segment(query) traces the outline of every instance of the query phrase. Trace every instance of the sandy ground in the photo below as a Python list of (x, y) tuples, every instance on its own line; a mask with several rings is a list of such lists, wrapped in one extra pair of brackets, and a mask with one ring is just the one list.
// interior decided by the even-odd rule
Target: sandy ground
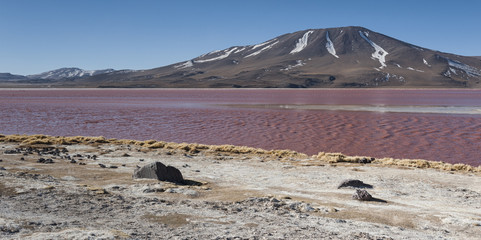
[[(321, 239), (478, 239), (481, 234), (481, 175), (477, 173), (447, 172), (438, 170), (351, 163), (321, 163), (312, 159), (279, 158), (247, 154), (219, 153), (203, 151), (193, 154), (178, 150), (158, 149), (148, 149), (137, 146), (107, 144), (85, 145), (54, 145), (58, 149), (68, 149), (65, 153), (24, 154), (25, 150), (18, 153), (8, 153), (20, 146), (16, 143), (0, 143), (0, 238), (5, 239)], [(179, 168), (185, 178), (196, 184), (180, 185), (148, 179), (131, 179), (135, 168), (156, 161)], [(357, 179), (373, 186), (368, 192), (374, 197), (374, 201), (360, 201), (351, 199), (355, 188), (337, 188), (345, 179)], [(55, 163), (46, 164), (36, 162), (41, 158), (50, 159)], [(75, 163), (65, 158), (68, 154)], [(96, 160), (92, 159), (93, 154), (98, 156)]]

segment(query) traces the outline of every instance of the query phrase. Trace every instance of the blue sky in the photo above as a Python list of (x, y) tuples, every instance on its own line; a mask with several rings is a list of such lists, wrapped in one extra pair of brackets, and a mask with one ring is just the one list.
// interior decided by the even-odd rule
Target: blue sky
[(361, 26), (419, 46), (462, 55), (481, 55), (481, 1), (475, 0), (443, 1), (410, 0), (396, 1), (323, 1), (283, 0), (232, 1), (186, 0), (166, 1), (130, 0), (0, 0), (0, 72), (8, 72), (16, 74), (33, 74), (64, 67), (77, 67), (90, 70), (107, 68), (122, 69), (146, 69), (158, 67), (193, 58), (207, 52), (232, 46), (256, 44), (283, 34), (313, 28), (323, 28), (349, 26)]

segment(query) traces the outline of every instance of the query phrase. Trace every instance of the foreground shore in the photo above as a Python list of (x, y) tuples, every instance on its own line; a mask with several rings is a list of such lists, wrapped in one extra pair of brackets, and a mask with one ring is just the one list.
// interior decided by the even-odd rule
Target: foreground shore
[[(403, 239), (476, 239), (481, 233), (481, 168), (460, 164), (455, 165), (421, 160), (373, 159), (366, 157), (351, 157), (340, 154), (321, 153), (313, 157), (290, 151), (271, 151), (244, 147), (170, 143), (154, 141), (142, 141), (107, 139), (100, 137), (65, 137), (0, 135), (0, 239), (188, 239), (233, 239), (237, 238), (264, 239)], [(148, 179), (133, 179), (132, 174), (137, 167), (156, 161), (173, 166), (180, 170), (188, 183), (178, 184)], [(365, 189), (374, 197), (371, 201), (352, 200), (355, 188), (337, 188), (346, 179), (357, 179), (373, 187)]]

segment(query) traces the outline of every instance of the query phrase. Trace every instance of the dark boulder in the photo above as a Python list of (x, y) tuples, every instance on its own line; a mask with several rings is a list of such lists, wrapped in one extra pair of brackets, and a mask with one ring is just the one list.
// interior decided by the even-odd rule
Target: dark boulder
[(359, 180), (351, 179), (349, 179), (344, 181), (338, 186), (338, 190), (340, 188), (345, 188), (349, 187), (356, 188), (373, 188), (373, 186), (369, 184), (365, 184), (365, 183)]
[(357, 200), (364, 201), (370, 201), (374, 199), (372, 197), (366, 190), (356, 189), (356, 191), (353, 195), (352, 198)]
[(166, 166), (160, 162), (154, 162), (139, 168), (134, 171), (133, 178), (148, 178), (157, 179), (161, 181), (167, 181), (177, 183), (183, 183), (184, 181), (183, 177), (181, 173), (177, 168), (170, 166)]

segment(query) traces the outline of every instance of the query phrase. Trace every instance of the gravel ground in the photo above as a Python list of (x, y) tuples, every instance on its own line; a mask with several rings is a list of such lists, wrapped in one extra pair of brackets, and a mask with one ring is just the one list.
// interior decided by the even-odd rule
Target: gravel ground
[[(481, 178), (479, 174), (456, 173), (426, 169), (402, 168), (357, 164), (320, 164), (309, 159), (281, 159), (252, 155), (201, 152), (193, 154), (180, 151), (144, 149), (138, 146), (103, 144), (98, 145), (38, 146), (34, 148), (22, 148), (16, 143), (0, 143), (0, 238), (5, 239), (367, 239), (478, 239), (481, 234)], [(149, 179), (132, 179), (133, 169), (157, 161), (178, 168), (190, 184), (183, 185)], [(374, 187), (365, 189), (373, 196), (373, 201), (360, 201), (351, 199), (356, 188), (337, 188), (345, 179), (358, 179)]]

